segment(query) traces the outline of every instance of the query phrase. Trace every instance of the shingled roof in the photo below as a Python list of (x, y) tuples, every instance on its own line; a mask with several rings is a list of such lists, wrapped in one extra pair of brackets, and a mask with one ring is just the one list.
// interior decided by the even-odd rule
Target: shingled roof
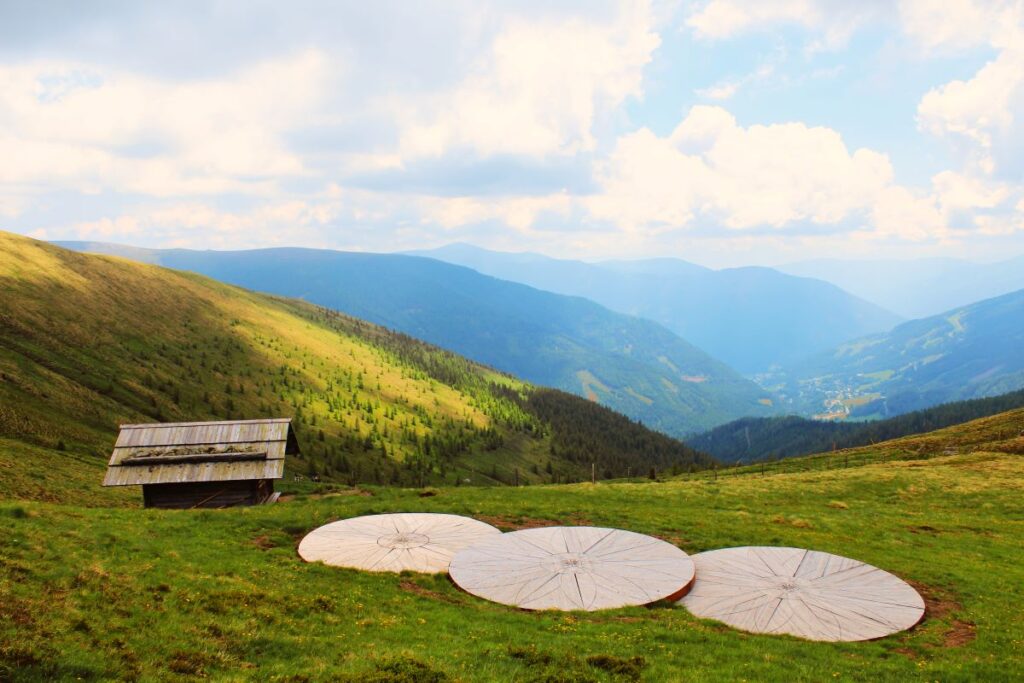
[(272, 479), (283, 477), (285, 455), (299, 453), (298, 445), (288, 418), (253, 420), (122, 425), (120, 434), (114, 448), (104, 481), (104, 486)]

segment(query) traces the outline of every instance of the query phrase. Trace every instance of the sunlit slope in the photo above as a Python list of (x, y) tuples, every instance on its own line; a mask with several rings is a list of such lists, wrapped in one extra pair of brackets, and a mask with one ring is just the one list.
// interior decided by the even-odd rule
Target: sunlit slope
[(860, 446), (833, 450), (803, 457), (788, 458), (772, 462), (764, 462), (712, 472), (711, 477), (741, 476), (842, 469), (884, 463), (924, 460), (948, 456), (978, 453), (1024, 455), (1024, 407), (945, 428)]
[(79, 250), (116, 255), (203, 274), (242, 287), (306, 300), (400, 331), (540, 385), (558, 388), (595, 401), (667, 434), (683, 437), (745, 415), (774, 415), (769, 394), (725, 364), (656, 322), (615, 312), (584, 298), (551, 293), (432, 259), (400, 255), (289, 248), (240, 251), (146, 250), (116, 245), (79, 242), (64, 244)]
[[(689, 464), (693, 454), (682, 445), (575, 397), (556, 393), (546, 398), (577, 418), (575, 430), (552, 427), (552, 419), (539, 413), (537, 390), (515, 379), (404, 336), (303, 303), (254, 294), (201, 277), (112, 258), (80, 254), (0, 232), (0, 436), (57, 451), (106, 459), (119, 423), (130, 422), (294, 416), (304, 456), (291, 462), (291, 473), (338, 480), (388, 483), (495, 482), (569, 480), (589, 475), (591, 461), (609, 476), (652, 466), (661, 468)], [(604, 437), (602, 430), (629, 435), (630, 443)]]

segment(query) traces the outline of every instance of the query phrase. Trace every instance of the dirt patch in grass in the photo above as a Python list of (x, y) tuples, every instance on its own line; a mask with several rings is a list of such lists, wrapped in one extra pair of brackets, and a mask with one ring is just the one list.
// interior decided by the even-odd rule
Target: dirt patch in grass
[(32, 613), (31, 606), (25, 602), (12, 596), (4, 596), (0, 601), (0, 621), (9, 621), (21, 628), (32, 626), (35, 622)]
[(976, 626), (972, 623), (957, 619), (952, 622), (951, 628), (944, 633), (944, 647), (961, 647), (966, 645), (974, 640), (976, 636)]
[(388, 659), (375, 665), (374, 670), (361, 673), (353, 676), (335, 679), (339, 681), (359, 681), (359, 683), (445, 683), (452, 680), (445, 672), (435, 669), (428, 663), (406, 656), (401, 656)]
[(906, 528), (912, 533), (917, 534), (925, 533), (923, 534), (938, 534), (942, 532), (934, 527), (926, 525), (922, 525), (920, 526), (910, 526)]
[(519, 517), (515, 518), (504, 516), (476, 516), (479, 520), (503, 530), (517, 530), (558, 526), (588, 526), (592, 523), (586, 518), (576, 516), (569, 517), (565, 520), (559, 520), (540, 518)]
[(167, 663), (167, 667), (174, 673), (195, 677), (206, 676), (206, 668), (213, 663), (213, 659), (203, 652), (178, 650), (172, 654)]
[(399, 584), (399, 588), (404, 591), (420, 596), (453, 604), (462, 604), (462, 601), (452, 596), (428, 588), (410, 580), (402, 580)]
[(557, 660), (552, 653), (538, 650), (535, 645), (529, 645), (524, 647), (509, 646), (507, 652), (509, 657), (520, 661), (529, 666), (548, 666)]
[(644, 657), (636, 656), (627, 659), (608, 655), (593, 655), (586, 658), (587, 663), (591, 666), (605, 671), (615, 676), (623, 677), (632, 681), (639, 681), (641, 677), (641, 672), (647, 666)]
[(648, 534), (654, 537), (669, 543), (678, 547), (682, 547), (684, 545), (688, 543), (687, 539), (674, 535), (670, 535)]
[(291, 525), (284, 525), (281, 530), (285, 533), (296, 543), (300, 541), (313, 529), (305, 526)]
[(269, 536), (265, 534), (261, 534), (251, 539), (250, 543), (257, 548), (261, 550), (268, 550), (277, 547), (277, 543)]
[[(954, 597), (945, 591), (912, 581), (907, 581), (923, 598), (926, 606), (925, 619), (941, 620), (962, 610), (962, 605)], [(942, 648), (963, 647), (974, 640), (976, 636), (976, 626), (971, 622), (954, 617), (950, 619), (948, 627), (943, 633)]]
[[(309, 500), (313, 500), (337, 497), (357, 496), (362, 497), (371, 497), (374, 495), (371, 491), (357, 487), (353, 487), (345, 489), (320, 493), (303, 494), (303, 498)], [(277, 501), (280, 503), (288, 502), (295, 499), (298, 494), (282, 494)]]

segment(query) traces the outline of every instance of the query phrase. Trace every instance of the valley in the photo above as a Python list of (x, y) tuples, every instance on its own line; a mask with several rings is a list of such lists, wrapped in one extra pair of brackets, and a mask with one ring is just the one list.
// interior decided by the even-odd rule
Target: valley
[(1024, 289), (932, 316), (900, 324), (887, 333), (851, 340), (828, 352), (812, 356), (758, 379), (763, 385), (782, 395), (795, 412), (833, 418), (884, 418), (946, 402), (985, 397), (1024, 388), (1024, 358), (1019, 351), (1024, 345)]
[(901, 317), (820, 279), (792, 276), (770, 268), (748, 267), (715, 270), (677, 259), (666, 258), (628, 261), (585, 262), (550, 258), (532, 253), (507, 253), (485, 250), (461, 243), (413, 253), (472, 268), (482, 273), (563, 294), (588, 298), (613, 310), (656, 321), (747, 376), (752, 375), (829, 348), (850, 339), (886, 330), (901, 321)]

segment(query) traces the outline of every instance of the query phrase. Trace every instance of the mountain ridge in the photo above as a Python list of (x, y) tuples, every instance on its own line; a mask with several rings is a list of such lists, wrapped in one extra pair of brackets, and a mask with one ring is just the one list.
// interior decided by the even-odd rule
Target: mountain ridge
[(627, 261), (586, 262), (551, 258), (539, 254), (494, 252), (463, 243), (431, 250), (410, 253), (470, 267), (490, 275), (573, 296), (583, 296), (619, 312), (656, 321), (702, 349), (749, 376), (868, 333), (886, 331), (902, 319), (825, 281), (785, 274), (770, 268), (754, 266), (716, 270), (674, 258)]
[[(370, 482), (415, 485), (434, 482), (521, 483), (589, 478), (592, 465), (600, 476), (623, 475), (629, 470), (707, 463), (706, 457), (605, 408), (558, 391), (536, 387), (418, 340), (312, 304), (250, 292), (197, 275), (110, 257), (86, 255), (0, 231), (0, 440), (19, 441), (40, 461), (56, 458), (100, 466), (107, 458), (120, 423), (291, 416), (304, 453), (288, 462), (288, 474), (347, 483)], [(557, 411), (573, 416), (568, 422), (550, 417)], [(0, 470), (15, 468), (1, 457)], [(31, 478), (19, 482), (34, 488)]]
[[(613, 312), (585, 298), (560, 295), (481, 274), (464, 267), (418, 256), (369, 254), (292, 248), (231, 252), (172, 250), (142, 250), (131, 248), (124, 252), (173, 268), (194, 271), (244, 287), (300, 298), (406, 333), (530, 381), (586, 396), (670, 435), (682, 437), (747, 414), (766, 415), (774, 413), (769, 394), (725, 365), (656, 323)], [(122, 247), (92, 243), (60, 243), (81, 250), (118, 254)]]

